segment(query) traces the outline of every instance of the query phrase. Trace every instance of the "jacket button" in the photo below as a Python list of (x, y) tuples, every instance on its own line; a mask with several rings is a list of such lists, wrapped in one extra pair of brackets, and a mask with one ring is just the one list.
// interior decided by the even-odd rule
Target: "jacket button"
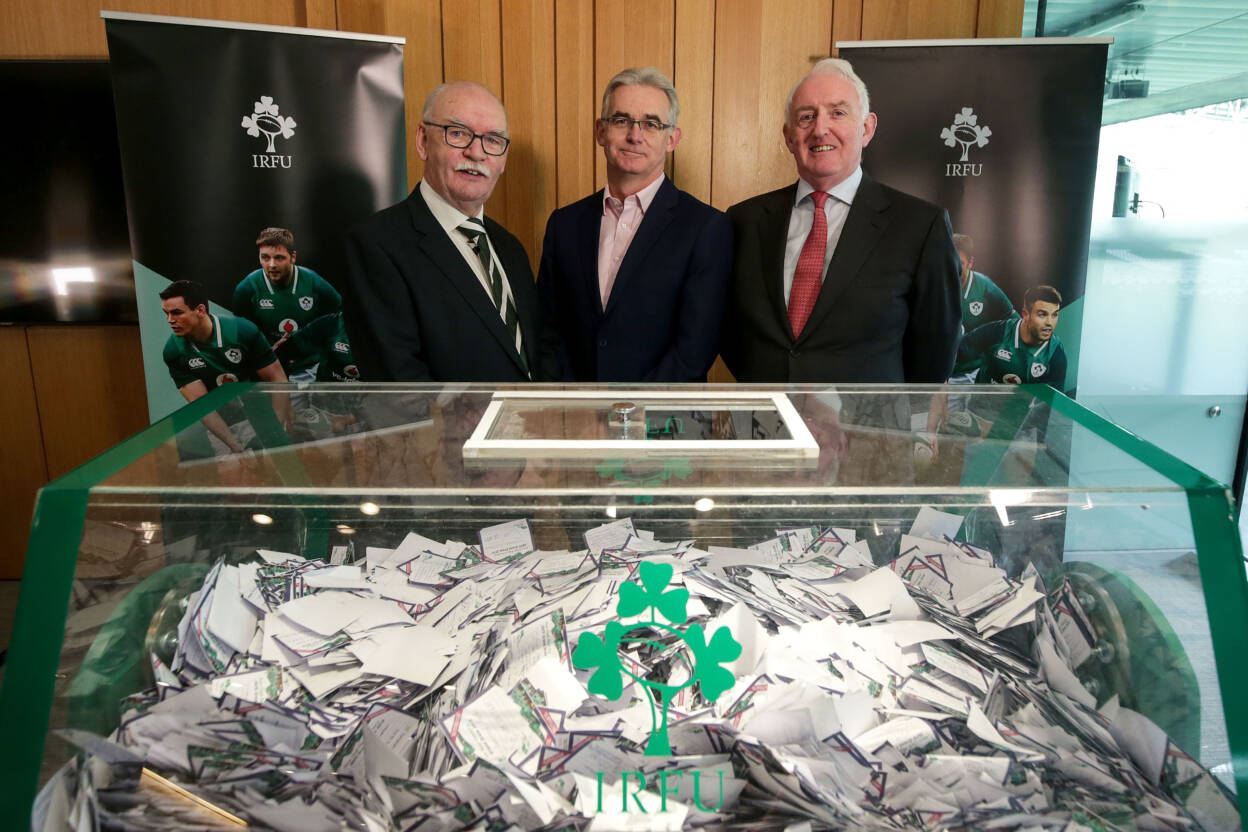
[(603, 347), (607, 346), (607, 339), (603, 338), (604, 339), (600, 339), (598, 346)]
[(801, 353), (799, 349), (791, 349), (789, 353), (790, 357), (795, 359), (800, 357)]

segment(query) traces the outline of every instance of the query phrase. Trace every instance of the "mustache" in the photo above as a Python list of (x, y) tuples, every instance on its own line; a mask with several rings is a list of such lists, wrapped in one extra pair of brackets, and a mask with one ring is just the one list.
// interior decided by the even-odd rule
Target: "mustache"
[(475, 172), (487, 178), (491, 178), (491, 173), (485, 165), (470, 161), (461, 161), (455, 165), (455, 171), (470, 171)]

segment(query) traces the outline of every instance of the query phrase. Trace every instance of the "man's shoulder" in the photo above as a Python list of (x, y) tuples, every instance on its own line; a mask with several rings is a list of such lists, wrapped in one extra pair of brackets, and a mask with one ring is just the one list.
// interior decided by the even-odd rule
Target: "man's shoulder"
[(236, 287), (236, 291), (247, 288), (256, 289), (262, 279), (262, 269), (256, 269), (249, 273), (240, 280)]
[(320, 274), (311, 268), (300, 265), (299, 268), (300, 276), (310, 278), (313, 282), (328, 283)]
[(773, 210), (778, 207), (783, 207), (787, 201), (791, 202), (797, 185), (793, 183), (766, 193), (760, 194), (737, 203), (728, 208), (727, 214), (734, 219), (745, 218), (755, 216), (768, 210)]
[(968, 333), (967, 337), (978, 342), (994, 342), (999, 341), (1004, 337), (1007, 327), (1016, 321), (1016, 317), (1010, 317), (989, 322), (975, 328)]
[(219, 322), (221, 329), (222, 340), (237, 343), (253, 338), (260, 335), (260, 331), (256, 325), (246, 318), (238, 317), (219, 317)]
[(945, 209), (938, 205), (925, 199), (882, 183), (864, 175), (858, 193), (855, 197), (855, 203), (860, 196), (869, 199), (885, 199), (893, 206), (911, 212), (935, 215), (944, 213)]
[(676, 187), (675, 192), (676, 197), (675, 208), (679, 213), (706, 221), (725, 216), (724, 212), (710, 205), (691, 194)]
[(350, 230), (350, 234), (361, 237), (384, 237), (392, 235), (397, 231), (402, 231), (411, 228), (411, 202), (418, 201), (421, 207), (427, 209), (417, 190), (406, 198), (371, 215), (355, 223)]
[(170, 334), (165, 343), (162, 352), (164, 360), (168, 362), (176, 359), (185, 349), (182, 338), (176, 335)]

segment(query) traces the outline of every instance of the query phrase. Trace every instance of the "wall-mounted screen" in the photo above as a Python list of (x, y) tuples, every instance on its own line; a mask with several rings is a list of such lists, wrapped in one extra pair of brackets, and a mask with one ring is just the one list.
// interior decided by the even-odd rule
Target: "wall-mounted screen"
[[(127, 322), (137, 321), (127, 219), (108, 62), (103, 60), (46, 61), (0, 61), (0, 96), (10, 123), (0, 137), (0, 323)], [(159, 111), (153, 113), (152, 129), (159, 130)]]

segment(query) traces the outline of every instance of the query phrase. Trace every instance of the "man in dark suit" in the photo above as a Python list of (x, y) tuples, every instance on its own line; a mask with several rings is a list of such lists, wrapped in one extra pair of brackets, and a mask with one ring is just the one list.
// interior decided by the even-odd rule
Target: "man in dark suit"
[(876, 182), (861, 170), (862, 150), (874, 135), (876, 124), (865, 87), (846, 60), (825, 59), (791, 90), (782, 134), (800, 175), (798, 183), (745, 201), (729, 209), (736, 237), (734, 275), (724, 327), (722, 353), (728, 367), (741, 382), (943, 382), (949, 377), (957, 347), (960, 320), (959, 263), (947, 214), (939, 207)]
[(542, 318), (529, 261), (521, 242), (481, 211), (505, 167), (509, 143), (506, 114), (501, 103), (486, 87), (470, 82), (454, 82), (437, 87), (427, 98), (417, 133), (417, 150), (425, 165), (423, 180), (407, 199), (365, 220), (348, 234), (349, 289), (344, 292), (344, 317), (362, 379), (370, 381), (460, 381), (519, 382), (550, 375), (540, 364)]
[(537, 283), (554, 336), (550, 352), (558, 357), (564, 378), (580, 381), (701, 382), (715, 359), (732, 256), (731, 226), (726, 215), (678, 189), (663, 174), (664, 161), (680, 141), (678, 98), (671, 83), (657, 68), (626, 69), (608, 82), (595, 128), (595, 140), (603, 148), (607, 167), (607, 188), (552, 213), (547, 225)]

